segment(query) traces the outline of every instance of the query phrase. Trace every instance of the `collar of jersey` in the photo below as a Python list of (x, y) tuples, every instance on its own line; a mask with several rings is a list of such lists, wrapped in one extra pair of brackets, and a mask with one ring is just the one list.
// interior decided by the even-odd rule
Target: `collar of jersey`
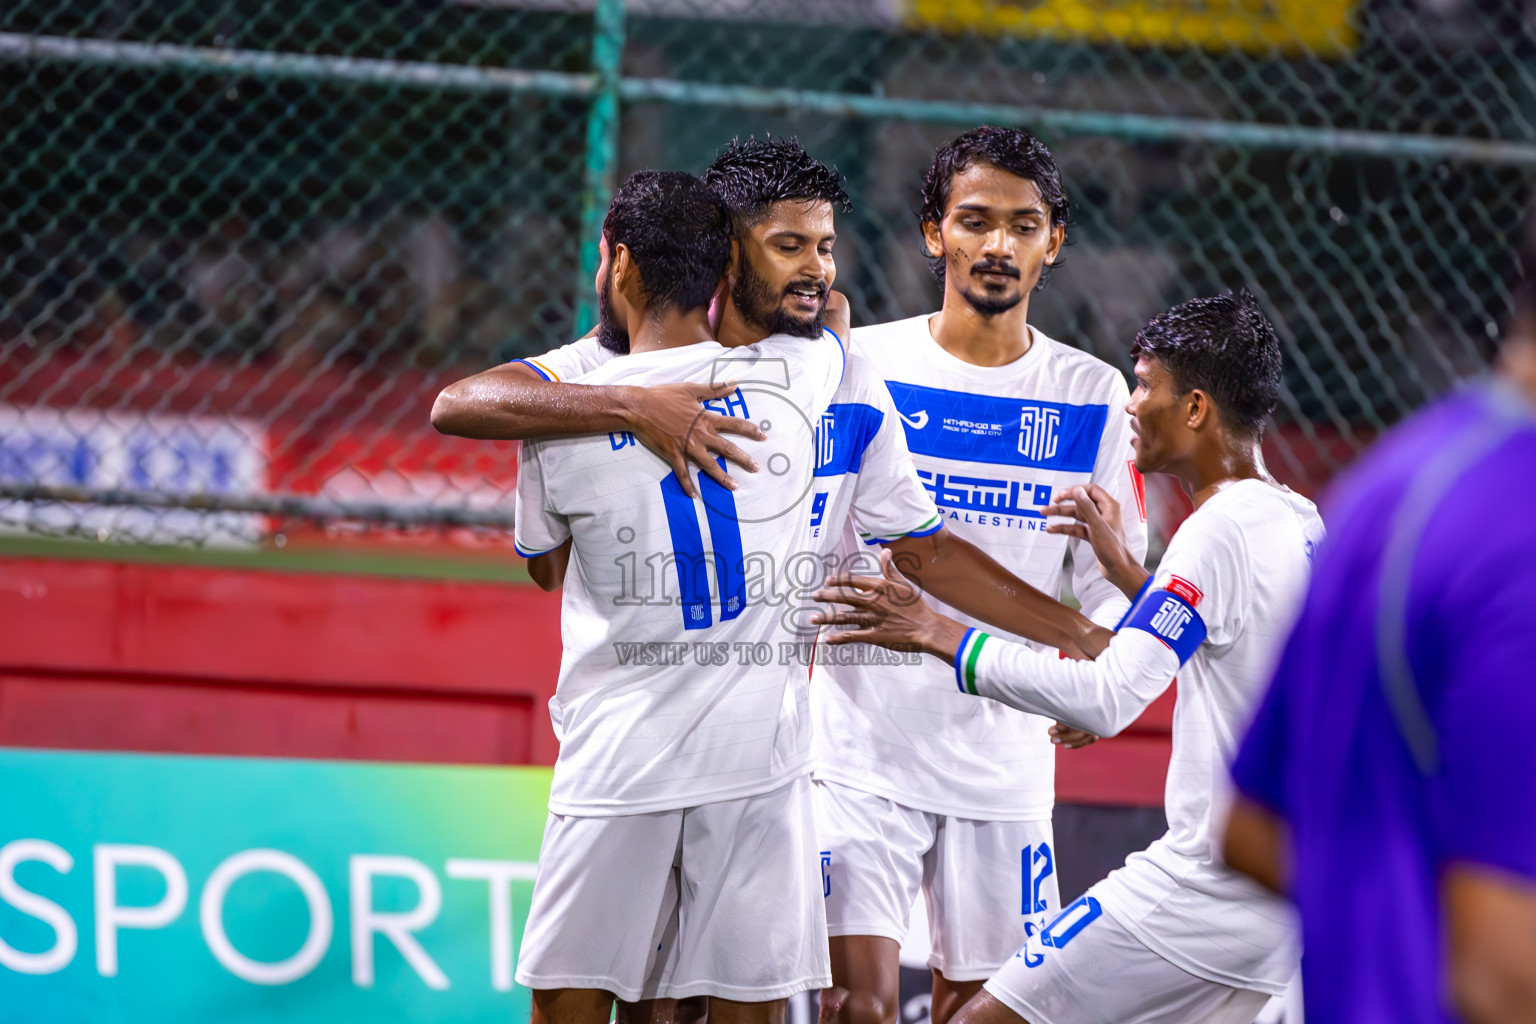
[(994, 379), (1001, 374), (1013, 375), (1023, 370), (1030, 369), (1044, 357), (1044, 343), (1051, 340), (1032, 325), (1027, 325), (1031, 339), (1030, 347), (1021, 357), (1009, 363), (993, 367), (979, 366), (960, 358), (942, 347), (932, 333), (931, 319), (938, 314), (930, 313), (918, 318), (924, 338), (937, 354), (935, 358), (949, 368), (985, 379)]

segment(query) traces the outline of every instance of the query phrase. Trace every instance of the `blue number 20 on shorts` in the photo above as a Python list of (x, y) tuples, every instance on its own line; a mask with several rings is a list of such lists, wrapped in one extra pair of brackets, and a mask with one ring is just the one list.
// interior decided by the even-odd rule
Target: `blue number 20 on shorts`
[[(1063, 909), (1039, 934), (1039, 942), (1042, 947), (1062, 949), (1085, 928), (1102, 915), (1102, 907), (1098, 900), (1085, 894)], [(1026, 967), (1033, 968), (1042, 965), (1045, 959), (1043, 952), (1031, 955), (1027, 944), (1017, 955), (1023, 959)]]
[(1073, 938), (1102, 914), (1102, 908), (1098, 900), (1085, 894), (1066, 907), (1040, 934), (1041, 945), (1059, 949), (1065, 947)]

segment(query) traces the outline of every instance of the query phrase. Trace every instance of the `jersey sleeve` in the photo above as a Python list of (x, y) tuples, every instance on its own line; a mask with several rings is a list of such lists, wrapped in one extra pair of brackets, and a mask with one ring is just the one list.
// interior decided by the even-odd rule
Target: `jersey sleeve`
[[(1445, 859), (1486, 864), (1536, 881), (1536, 742), (1536, 687), (1532, 686), (1532, 666), (1536, 664), (1536, 631), (1531, 628), (1532, 595), (1536, 592), (1536, 561), (1530, 557), (1530, 529), (1507, 531), (1524, 537), (1504, 537), (1469, 558), (1456, 558), (1457, 568), (1418, 618), (1418, 629), (1431, 645), (1441, 640), (1445, 678), (1433, 715), (1442, 768), (1430, 786), (1438, 843)], [(1477, 529), (1473, 515), (1466, 515), (1469, 530)]]
[(944, 522), (932, 496), (920, 481), (894, 403), (884, 383), (857, 354), (850, 358), (845, 378), (853, 383), (862, 427), (858, 439), (858, 460), (848, 467), (854, 473), (852, 484), (851, 519), (862, 541), (869, 545), (883, 544), (909, 536), (927, 536), (941, 529)]
[(1153, 576), (1147, 582), (1118, 628), (1138, 628), (1152, 633), (1178, 653), (1181, 665), (1204, 640), (1221, 647), (1238, 637), (1251, 593), (1248, 562), (1241, 530), (1233, 520), (1219, 513), (1194, 514), (1180, 527)]
[(998, 639), (974, 628), (967, 631), (954, 661), (956, 686), (964, 692), (990, 698), (1017, 709), (1055, 719), (1102, 736), (1114, 736), (1136, 720), (1171, 683), (1181, 663), (1168, 645), (1140, 630), (1121, 631), (1095, 661), (1065, 660), (1053, 652), (1036, 651), (1025, 645)]
[(523, 442), (519, 460), (514, 516), (514, 547), (521, 556), (531, 558), (559, 547), (571, 534), (567, 518), (554, 510), (546, 487), (541, 445), (537, 442)]
[(595, 337), (587, 337), (537, 356), (517, 359), (510, 362), (528, 366), (546, 380), (559, 383), (570, 382), (602, 365), (616, 355), (601, 345)]
[[(1112, 377), (1104, 400), (1109, 408), (1091, 480), (1104, 489), (1120, 504), (1123, 534), (1139, 565), (1144, 563), (1147, 550), (1147, 522), (1144, 483), (1133, 462), (1130, 416), (1123, 411), (1130, 394), (1124, 379), (1116, 372)], [(1073, 592), (1087, 616), (1099, 625), (1113, 628), (1129, 606), (1128, 600), (1118, 588), (1104, 578), (1088, 540), (1072, 539), (1070, 543), (1073, 564), (1072, 577)]]

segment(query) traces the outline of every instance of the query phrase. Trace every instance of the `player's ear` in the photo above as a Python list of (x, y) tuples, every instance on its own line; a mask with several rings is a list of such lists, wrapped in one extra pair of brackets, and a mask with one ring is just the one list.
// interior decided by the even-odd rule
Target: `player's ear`
[(1215, 408), (1208, 394), (1201, 389), (1192, 389), (1184, 398), (1186, 413), (1186, 424), (1189, 429), (1194, 430), (1202, 429), (1208, 422), (1214, 422)]
[(1047, 266), (1055, 266), (1065, 239), (1065, 225), (1060, 223), (1053, 223), (1051, 229), (1051, 241), (1044, 261)]
[(614, 247), (612, 277), (614, 289), (632, 301), (640, 297), (641, 292), (639, 269), (627, 244), (621, 243)]
[(939, 224), (935, 221), (924, 221), (921, 226), (924, 238), (926, 255), (933, 258), (942, 258), (944, 254), (942, 237)]
[(742, 254), (740, 243), (733, 233), (730, 242), (729, 256), (726, 267), (725, 278), (726, 282), (734, 281), (738, 272), (738, 262), (741, 258)]

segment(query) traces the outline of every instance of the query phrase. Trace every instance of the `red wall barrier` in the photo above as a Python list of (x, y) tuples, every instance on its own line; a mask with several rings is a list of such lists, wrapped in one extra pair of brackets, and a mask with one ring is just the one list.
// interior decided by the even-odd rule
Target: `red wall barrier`
[[(559, 597), (528, 586), (71, 560), (0, 559), (0, 745), (457, 763), (552, 763), (557, 749), (546, 710), (560, 664)], [(1161, 699), (1122, 737), (1058, 755), (1057, 790), (1062, 802), (1160, 806), (1169, 752), (1172, 694)]]
[(545, 705), (553, 690), (559, 663), (559, 598), (525, 586), (65, 560), (15, 559), (0, 562), (0, 745), (467, 763), (552, 763), (556, 748)]

